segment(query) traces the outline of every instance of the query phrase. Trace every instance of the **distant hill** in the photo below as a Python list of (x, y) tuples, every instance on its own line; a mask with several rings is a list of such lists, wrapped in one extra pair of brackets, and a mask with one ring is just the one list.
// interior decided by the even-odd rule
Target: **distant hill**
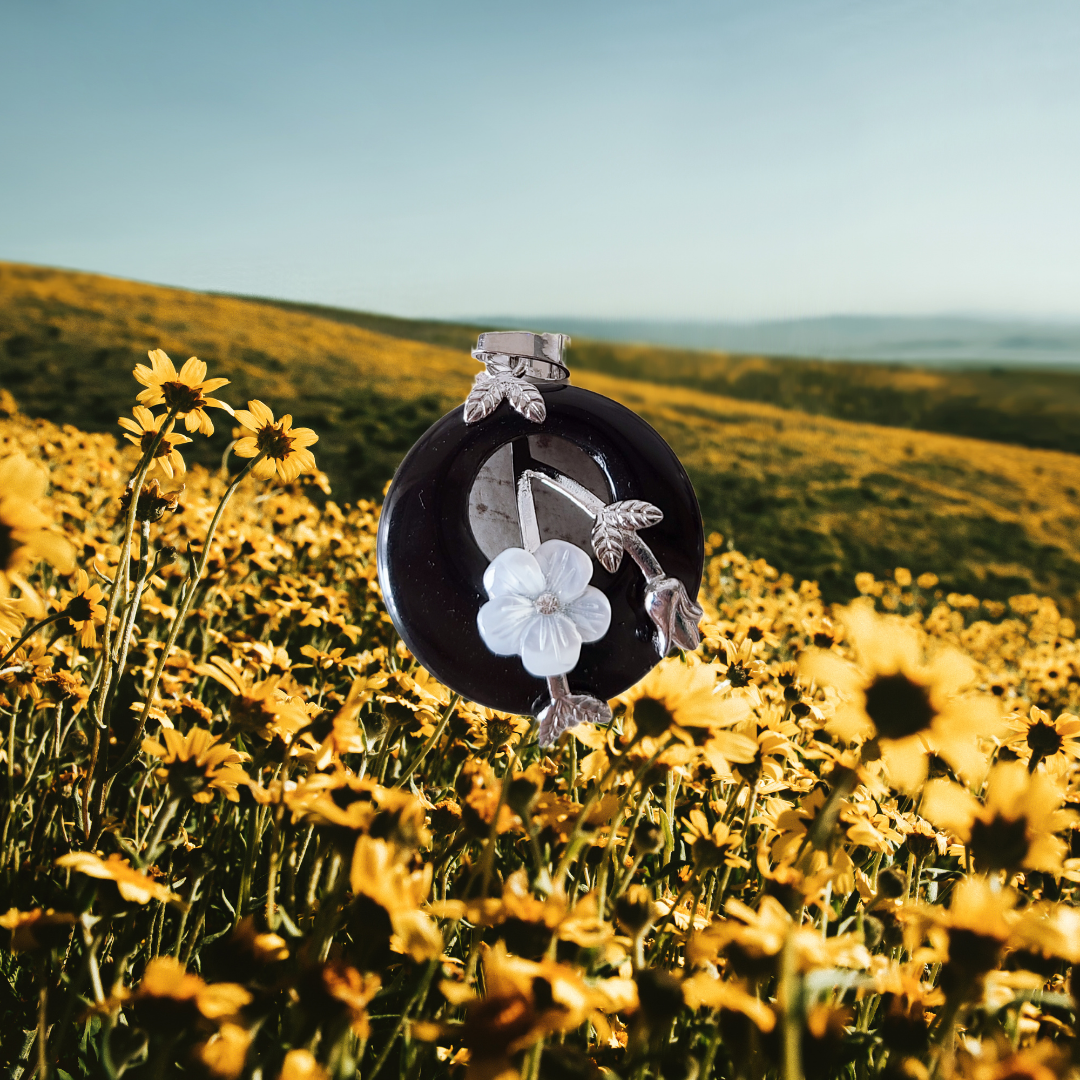
[[(648, 344), (734, 353), (914, 364), (925, 366), (995, 366), (1080, 367), (1080, 322), (981, 318), (955, 316), (909, 317), (865, 316), (832, 316), (755, 322), (692, 322), (555, 318), (546, 321), (565, 327), (568, 333), (604, 341)], [(521, 320), (498, 320), (517, 327)]]
[[(837, 418), (981, 438), (1026, 446), (1080, 453), (1080, 368), (1013, 366), (959, 366), (919, 369), (911, 365), (762, 356), (653, 345), (617, 343), (581, 337), (579, 327), (608, 327), (612, 334), (625, 327), (627, 341), (633, 340), (633, 327), (658, 324), (604, 324), (554, 320), (529, 324), (529, 328), (568, 332), (575, 335), (568, 356), (572, 368), (691, 388)], [(324, 306), (273, 300), (257, 300), (265, 304), (371, 330), (407, 340), (440, 345), (467, 353), (481, 330), (515, 325), (512, 321), (470, 324), (400, 318)], [(804, 320), (798, 323), (765, 325), (792, 327), (831, 320)], [(867, 320), (855, 322), (908, 324), (908, 320)], [(988, 323), (971, 323), (989, 333)]]
[[(707, 529), (720, 531), (741, 549), (821, 585), (828, 600), (848, 598), (856, 571), (888, 572), (897, 565), (939, 574), (944, 588), (996, 600), (1033, 590), (1055, 596), (1069, 613), (1080, 613), (1080, 455), (845, 420), (704, 389), (707, 379), (744, 390), (750, 377), (786, 392), (785, 368), (772, 361), (584, 342), (571, 357), (574, 382), (618, 399), (643, 415), (675, 448), (695, 483)], [(232, 382), (220, 394), (236, 406), (255, 396), (321, 434), (314, 450), (340, 501), (378, 495), (404, 452), (432, 421), (462, 400), (478, 367), (467, 353), (475, 328), (245, 300), (142, 284), (96, 275), (0, 263), (0, 381), (32, 415), (118, 433), (117, 416), (129, 413), (139, 389), (130, 372), (151, 347), (162, 347), (179, 361), (195, 353)], [(938, 400), (963, 400), (952, 375), (867, 367), (861, 386), (872, 403), (875, 371), (880, 393), (926, 393)], [(1064, 380), (1046, 392), (1046, 407), (1080, 420), (1080, 377), (1054, 376)], [(184, 452), (213, 464), (230, 436), (227, 418), (219, 415), (216, 439), (192, 443)], [(819, 373), (825, 402), (841, 400), (839, 374), (824, 364)], [(1014, 404), (1002, 398), (999, 415), (1012, 418)], [(988, 388), (985, 408), (994, 417), (994, 400)]]

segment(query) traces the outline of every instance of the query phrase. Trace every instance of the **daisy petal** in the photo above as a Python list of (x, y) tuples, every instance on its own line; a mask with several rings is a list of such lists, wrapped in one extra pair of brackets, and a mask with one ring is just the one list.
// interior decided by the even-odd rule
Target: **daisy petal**
[(489, 565), (484, 573), (483, 584), (489, 598), (507, 595), (515, 595), (534, 598), (544, 592), (546, 587), (545, 578), (536, 558), (522, 548), (508, 548), (501, 552)]
[(180, 371), (178, 381), (190, 386), (198, 386), (206, 376), (207, 368), (206, 364), (195, 357), (191, 357), (185, 362)]
[(581, 636), (571, 619), (562, 614), (543, 615), (528, 624), (523, 633), (521, 645), (521, 654), (523, 665), (530, 674), (542, 678), (567, 673), (576, 665), (580, 654)]
[(564, 607), (565, 614), (573, 621), (579, 632), (583, 642), (587, 643), (596, 641), (603, 637), (610, 625), (611, 617), (611, 608), (607, 597), (598, 589), (588, 585), (582, 595)]
[(478, 628), (484, 643), (491, 652), (501, 656), (517, 655), (520, 651), (523, 636), (531, 620), (543, 618), (536, 611), (532, 602), (524, 597), (513, 595), (503, 595), (490, 600), (480, 608), (477, 618)]
[(250, 411), (257, 419), (257, 423), (250, 426), (259, 427), (274, 423), (274, 414), (265, 403), (257, 399), (248, 401)]
[(557, 596), (564, 605), (582, 596), (591, 579), (593, 571), (592, 559), (580, 548), (562, 539), (551, 539), (540, 545), (535, 556), (546, 580), (546, 587)]

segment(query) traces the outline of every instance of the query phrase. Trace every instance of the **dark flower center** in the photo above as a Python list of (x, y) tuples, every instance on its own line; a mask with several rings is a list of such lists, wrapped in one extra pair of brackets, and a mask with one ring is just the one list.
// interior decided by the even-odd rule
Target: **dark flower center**
[(936, 713), (931, 704), (928, 688), (914, 682), (901, 672), (890, 675), (878, 676), (865, 692), (865, 709), (880, 736), (891, 739), (901, 739), (929, 729)]
[[(157, 522), (162, 518), (166, 511), (175, 512), (178, 508), (179, 492), (167, 493), (162, 492), (159, 483), (155, 480), (143, 486), (137, 501), (136, 520), (144, 522)], [(126, 515), (130, 504), (131, 492), (130, 487), (120, 499), (121, 514)]]
[(634, 703), (634, 719), (638, 729), (646, 736), (656, 736), (667, 730), (673, 721), (673, 715), (663, 703), (650, 697), (643, 697)]
[(92, 618), (92, 605), (89, 599), (82, 595), (77, 595), (67, 605), (64, 610), (65, 615), (74, 622), (86, 621)]
[(995, 966), (1002, 943), (996, 938), (963, 928), (952, 928), (949, 933), (949, 961), (959, 972), (969, 977), (984, 974)]
[(1030, 845), (1027, 835), (1027, 820), (1023, 817), (1011, 821), (997, 814), (989, 823), (976, 819), (971, 828), (970, 850), (977, 864), (989, 871), (1019, 868), (1028, 853)]
[(718, 866), (723, 862), (724, 854), (723, 849), (719, 847), (709, 837), (700, 837), (693, 842), (691, 854), (693, 862), (701, 869), (708, 869)]
[(1037, 755), (1040, 759), (1056, 754), (1061, 748), (1063, 740), (1056, 728), (1040, 720), (1029, 726), (1026, 738), (1027, 743), (1033, 755)]
[(11, 565), (12, 558), (19, 545), (15, 543), (13, 535), (13, 530), (10, 526), (0, 523), (0, 566), (4, 567), (5, 569)]
[(201, 408), (207, 403), (200, 390), (178, 381), (160, 384), (165, 404), (170, 410), (175, 409), (181, 415)]
[(279, 460), (285, 460), (292, 451), (293, 439), (278, 425), (267, 425), (259, 430), (256, 440), (258, 450), (265, 453), (267, 457)]
[(733, 688), (740, 688), (748, 686), (751, 681), (751, 677), (749, 668), (741, 662), (737, 661), (729, 666), (726, 673), (727, 678)]
[[(173, 445), (168, 436), (163, 437), (155, 453), (155, 458), (160, 458), (168, 456), (173, 451)], [(143, 432), (140, 442), (140, 450), (145, 454), (152, 444), (157, 436), (157, 431), (152, 430)]]
[(177, 794), (194, 794), (204, 789), (210, 777), (207, 770), (201, 766), (193, 759), (181, 760), (177, 759), (166, 766), (162, 771), (166, 772), (169, 785), (173, 792)]

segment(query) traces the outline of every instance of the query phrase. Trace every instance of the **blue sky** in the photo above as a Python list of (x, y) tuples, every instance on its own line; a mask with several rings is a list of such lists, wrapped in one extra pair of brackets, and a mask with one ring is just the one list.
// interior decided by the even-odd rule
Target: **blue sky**
[(244, 0), (0, 0), (0, 258), (74, 267), (171, 284), (311, 300), (411, 315), (551, 314), (672, 319), (745, 319), (843, 313), (971, 313), (1080, 316), (1080, 9), (1075, 0), (758, 1), (743, 3), (472, 2), (392, 3)]

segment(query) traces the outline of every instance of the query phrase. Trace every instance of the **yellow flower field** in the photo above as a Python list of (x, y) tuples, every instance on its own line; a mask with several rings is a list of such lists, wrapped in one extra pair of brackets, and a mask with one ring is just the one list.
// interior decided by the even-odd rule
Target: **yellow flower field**
[[(1024, 591), (1050, 595), (1070, 614), (1080, 614), (1080, 457), (1073, 454), (831, 418), (812, 395), (785, 408), (679, 385), (681, 363), (664, 352), (620, 349), (611, 374), (598, 370), (597, 347), (588, 343), (572, 348), (573, 380), (628, 404), (652, 423), (677, 450), (696, 485), (707, 529), (721, 532), (734, 546), (820, 584), (829, 601), (847, 599), (856, 572), (888, 573), (897, 565), (937, 573), (948, 589), (1000, 601)], [(25, 412), (93, 430), (114, 432), (117, 415), (128, 415), (129, 434), (145, 431), (132, 419), (131, 371), (154, 346), (181, 360), (195, 353), (226, 379), (235, 406), (254, 398), (319, 434), (318, 459), (340, 502), (377, 497), (406, 450), (434, 420), (463, 400), (478, 366), (468, 355), (468, 328), (420, 323), (411, 331), (454, 346), (405, 339), (304, 310), (131, 282), (95, 275), (0, 263), (0, 384), (16, 394)], [(968, 409), (972, 376), (879, 369), (861, 375), (868, 394), (926, 391)], [(1030, 413), (1013, 413), (1008, 395), (997, 402), (1011, 425), (1041, 430), (1053, 406), (1054, 424), (1070, 428), (1059, 412), (1080, 396), (1080, 377), (1059, 372), (1042, 387)], [(230, 437), (219, 422), (216, 437), (181, 446), (186, 426), (170, 438), (184, 461), (216, 466)], [(734, 366), (743, 375), (773, 362), (745, 359)], [(992, 405), (991, 387), (978, 390), (981, 409)], [(162, 452), (155, 473), (171, 467), (172, 457)], [(696, 366), (722, 362), (694, 353)], [(393, 323), (368, 316), (372, 326)]]
[[(214, 385), (235, 369), (171, 364), (158, 357), (139, 380), (150, 395), (135, 446), (107, 434), (25, 417), (9, 393), (0, 400), (0, 921), (0, 1059), (15, 1077), (275, 1077), (660, 1078), (1049, 1078), (1075, 1075), (1076, 972), (1080, 969), (1080, 660), (1075, 625), (1055, 601), (1025, 590), (986, 599), (948, 588), (925, 563), (857, 577), (857, 600), (829, 606), (817, 586), (709, 538), (702, 648), (670, 659), (615, 702), (609, 728), (579, 728), (542, 752), (531, 718), (500, 715), (459, 699), (420, 668), (391, 629), (373, 568), (378, 505), (326, 492), (320, 430), (291, 427), (271, 376), (260, 386)], [(881, 470), (911, 477), (911, 490), (1071, 552), (1067, 528), (1038, 507), (1072, 478), (1065, 454), (980, 449), (979, 464), (1011, 489), (992, 499), (930, 472), (961, 440), (887, 432), (822, 420), (784, 427), (791, 413), (723, 402), (749, 470), (836, 436), (832, 462), (862, 469), (859, 439), (874, 439)], [(720, 399), (593, 377), (578, 379), (650, 414), (694, 470), (709, 463)], [(194, 462), (208, 422), (240, 441), (212, 470)], [(864, 512), (867, 528), (904, 520), (897, 508)], [(129, 376), (122, 417), (131, 416), (141, 384)], [(411, 380), (410, 349), (404, 345), (393, 370)]]

